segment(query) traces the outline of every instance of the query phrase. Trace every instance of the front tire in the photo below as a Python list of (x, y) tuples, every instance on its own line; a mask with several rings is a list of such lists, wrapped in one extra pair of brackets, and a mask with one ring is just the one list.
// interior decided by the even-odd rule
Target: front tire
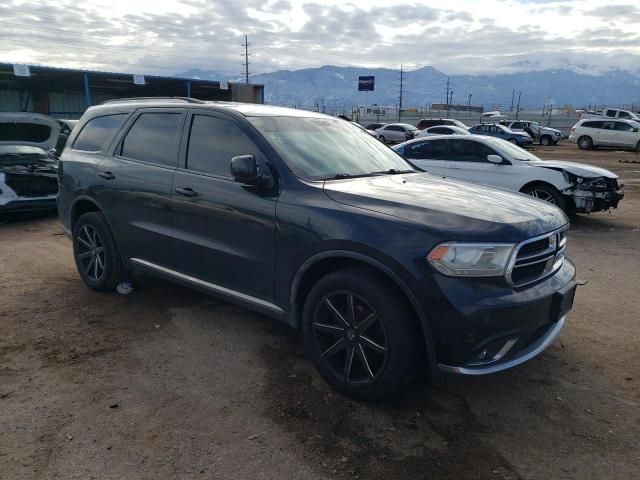
[(402, 388), (416, 376), (420, 362), (420, 342), (415, 315), (394, 285), (375, 272), (366, 268), (358, 267), (333, 272), (320, 279), (308, 295), (303, 312), (303, 328), (306, 351), (322, 377), (336, 390), (351, 397), (364, 400), (377, 400), (388, 396)]
[(523, 189), (522, 193), (524, 193), (557, 206), (557, 207), (566, 212), (566, 202), (560, 191), (549, 185), (539, 184), (535, 184)]
[(125, 277), (125, 270), (114, 238), (102, 213), (98, 212), (90, 212), (81, 216), (76, 223), (73, 230), (73, 247), (74, 257), (78, 271), (82, 279), (89, 288), (96, 290), (113, 290)]
[(508, 141), (513, 144), (516, 145), (518, 145), (518, 143), (516, 139), (514, 138), (510, 138)]
[(593, 148), (593, 141), (590, 137), (586, 136), (582, 136), (577, 140), (577, 144), (580, 149), (585, 150)]
[(543, 135), (540, 139), (540, 145), (544, 146), (548, 146), (552, 144), (552, 139), (551, 137), (547, 135)]
[(386, 144), (386, 140), (384, 136), (382, 134), (381, 136), (380, 134), (379, 139), (383, 144)]

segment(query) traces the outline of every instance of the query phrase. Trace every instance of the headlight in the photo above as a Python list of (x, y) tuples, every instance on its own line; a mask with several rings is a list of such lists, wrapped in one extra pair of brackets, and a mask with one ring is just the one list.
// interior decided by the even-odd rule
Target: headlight
[(441, 273), (448, 276), (499, 276), (504, 275), (515, 244), (466, 243), (449, 242), (439, 244), (428, 254), (427, 259), (434, 268)]

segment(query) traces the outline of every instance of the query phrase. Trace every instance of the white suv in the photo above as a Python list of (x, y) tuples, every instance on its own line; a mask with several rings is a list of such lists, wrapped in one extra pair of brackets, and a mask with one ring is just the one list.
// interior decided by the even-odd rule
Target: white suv
[(582, 119), (571, 130), (569, 139), (572, 143), (576, 143), (580, 149), (587, 149), (600, 146), (607, 147), (616, 147), (636, 149), (640, 151), (640, 123), (634, 120), (612, 119), (604, 119), (600, 120), (592, 119)]

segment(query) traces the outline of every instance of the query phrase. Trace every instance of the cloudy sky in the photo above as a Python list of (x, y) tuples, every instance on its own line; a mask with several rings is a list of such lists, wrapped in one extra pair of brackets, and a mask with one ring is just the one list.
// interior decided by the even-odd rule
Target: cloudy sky
[(567, 63), (601, 68), (616, 67), (640, 72), (640, 7), (637, 1), (621, 0), (526, 1), (506, 0), (409, 1), (405, 0), (364, 1), (336, 0), (86, 0), (4, 0), (0, 5), (0, 61), (39, 64), (138, 73), (172, 74), (194, 68), (220, 71), (234, 76), (241, 72), (244, 34), (249, 35), (251, 72), (258, 73), (281, 69), (297, 69), (324, 65), (396, 67), (401, 63), (409, 68), (430, 65), (450, 74), (484, 74), (556, 67)]

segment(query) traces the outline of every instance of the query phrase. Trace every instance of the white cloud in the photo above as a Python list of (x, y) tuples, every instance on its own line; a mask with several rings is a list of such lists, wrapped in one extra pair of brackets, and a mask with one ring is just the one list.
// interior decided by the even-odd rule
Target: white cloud
[(169, 74), (193, 68), (240, 73), (243, 33), (247, 33), (252, 44), (251, 71), (262, 72), (278, 68), (296, 69), (326, 64), (367, 66), (430, 65), (451, 74), (505, 72), (571, 64), (588, 64), (603, 68), (611, 66), (632, 69), (640, 68), (640, 11), (634, 4), (623, 1), (604, 6), (600, 0), (564, 1), (462, 0), (456, 2), (397, 0), (383, 2), (331, 0), (215, 0), (110, 0), (77, 2), (73, 0), (15, 0), (0, 6), (0, 23), (3, 33), (0, 43), (0, 61), (23, 62), (145, 73)]

